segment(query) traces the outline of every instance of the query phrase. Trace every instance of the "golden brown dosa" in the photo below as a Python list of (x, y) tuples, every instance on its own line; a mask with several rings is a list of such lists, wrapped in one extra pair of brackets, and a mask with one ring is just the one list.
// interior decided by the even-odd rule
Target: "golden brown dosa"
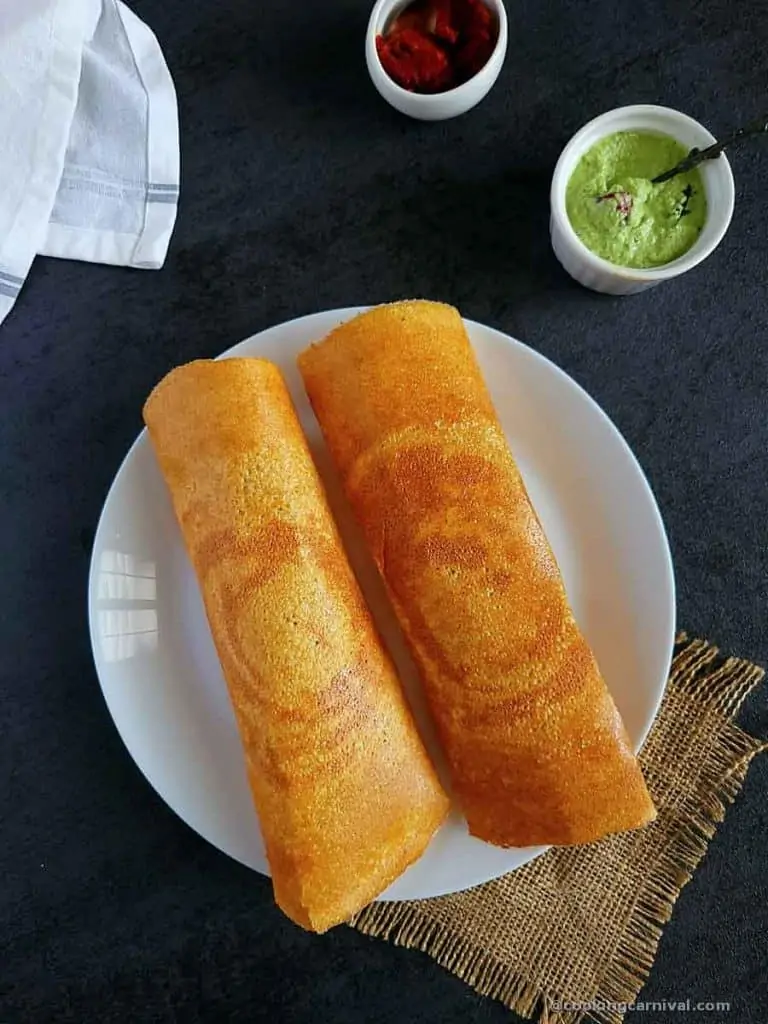
[(275, 365), (255, 358), (197, 362), (175, 369), (156, 387), (144, 407), (144, 417), (204, 599), (207, 616), (235, 710), (271, 870), (276, 900), (288, 916), (304, 927), (318, 932), (346, 919), (380, 893), (419, 856), (446, 815), (449, 805), (416, 729), (392, 665), (379, 640), (347, 560), (284, 381)]
[(450, 769), (455, 790), (473, 834), (500, 846), (581, 843), (649, 822), (656, 814), (621, 720), (590, 649), (574, 620), (556, 563), (510, 451), (458, 312), (447, 305), (416, 301), (378, 307), (342, 325), (298, 358), (305, 385), (346, 492), (383, 578), (418, 667)]

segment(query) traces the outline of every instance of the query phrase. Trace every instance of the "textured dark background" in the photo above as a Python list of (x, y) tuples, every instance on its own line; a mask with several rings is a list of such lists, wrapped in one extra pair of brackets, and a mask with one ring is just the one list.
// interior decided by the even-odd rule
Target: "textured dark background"
[[(588, 389), (617, 423), (647, 471), (669, 530), (677, 571), (680, 624), (740, 655), (766, 662), (766, 500), (768, 496), (768, 196), (768, 143), (757, 141), (732, 155), (738, 198), (732, 228), (716, 254), (690, 275), (636, 298), (610, 299), (580, 289), (560, 270), (549, 250), (547, 192), (552, 167), (567, 138), (591, 116), (624, 102), (660, 102), (686, 111), (719, 132), (765, 112), (768, 5), (757, 0), (591, 0), (508, 0), (511, 46), (500, 80), (483, 104), (459, 120), (427, 126), (396, 115), (369, 86), (362, 56), (366, 0), (290, 3), (281, 0), (135, 0), (164, 47), (179, 93), (183, 171), (181, 211), (166, 268), (156, 274), (38, 259), (15, 310), (0, 331), (0, 651), (0, 1022), (253, 1021), (464, 1024), (510, 1020), (502, 1006), (480, 998), (421, 954), (396, 949), (342, 927), (321, 939), (304, 934), (273, 908), (269, 883), (218, 853), (173, 816), (136, 770), (109, 719), (93, 669), (87, 636), (85, 594), (91, 540), (108, 486), (140, 423), (140, 404), (154, 383), (175, 363), (217, 352), (267, 325), (318, 309), (418, 295), (455, 302), (469, 316), (514, 334), (556, 361)], [(732, 1024), (765, 1024), (768, 1014), (767, 758), (758, 762), (665, 933), (644, 998), (732, 999)], [(764, 693), (745, 709), (746, 726), (766, 729)], [(631, 1024), (664, 1017), (636, 1013)]]

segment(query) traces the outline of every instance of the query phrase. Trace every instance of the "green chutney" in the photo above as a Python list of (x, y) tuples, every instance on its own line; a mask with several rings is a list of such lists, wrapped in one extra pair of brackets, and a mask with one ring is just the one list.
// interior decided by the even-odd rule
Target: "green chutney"
[(674, 166), (688, 155), (688, 150), (674, 138), (661, 134), (627, 131), (609, 135), (590, 148), (577, 164), (566, 188), (566, 208), (571, 225), (583, 243), (597, 255), (614, 264), (634, 268), (658, 267), (679, 258), (696, 242), (706, 220), (707, 206), (705, 190), (700, 173), (697, 168), (657, 185), (651, 184), (651, 179)]

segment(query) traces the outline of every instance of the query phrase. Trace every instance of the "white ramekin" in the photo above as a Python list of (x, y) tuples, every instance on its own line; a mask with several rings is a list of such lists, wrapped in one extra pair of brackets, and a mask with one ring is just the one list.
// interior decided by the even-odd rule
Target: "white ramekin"
[(418, 94), (407, 91), (392, 80), (382, 66), (375, 45), (377, 35), (382, 34), (392, 17), (409, 5), (410, 0), (378, 0), (371, 13), (366, 34), (365, 49), (367, 67), (372, 81), (380, 95), (397, 110), (413, 118), (423, 120), (445, 120), (465, 113), (481, 101), (489, 91), (497, 79), (506, 55), (508, 34), (507, 16), (502, 0), (483, 0), (487, 7), (493, 11), (498, 21), (499, 33), (495, 47), (487, 63), (470, 80), (455, 88), (441, 93), (429, 94)]
[(707, 217), (700, 236), (691, 248), (678, 259), (654, 269), (634, 269), (613, 264), (596, 255), (582, 243), (572, 227), (566, 211), (566, 190), (568, 182), (580, 158), (600, 139), (619, 131), (650, 131), (673, 136), (688, 149), (702, 149), (716, 141), (710, 132), (691, 117), (672, 109), (653, 105), (635, 105), (615, 109), (595, 118), (574, 135), (563, 151), (555, 168), (550, 192), (550, 232), (553, 249), (559, 261), (572, 277), (584, 286), (596, 291), (616, 295), (636, 293), (686, 272), (704, 260), (720, 243), (730, 223), (734, 205), (734, 183), (731, 168), (724, 155), (700, 165), (707, 201)]

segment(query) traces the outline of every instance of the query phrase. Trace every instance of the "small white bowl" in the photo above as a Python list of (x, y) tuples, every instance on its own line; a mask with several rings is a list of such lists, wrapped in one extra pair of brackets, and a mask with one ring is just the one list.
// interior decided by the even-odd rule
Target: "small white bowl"
[(619, 131), (645, 131), (668, 135), (678, 140), (688, 149), (702, 149), (717, 141), (710, 132), (694, 119), (673, 109), (652, 105), (635, 105), (615, 109), (595, 118), (574, 135), (563, 151), (555, 168), (550, 193), (550, 232), (553, 249), (559, 261), (572, 277), (586, 287), (599, 292), (617, 295), (637, 293), (686, 272), (700, 263), (716, 248), (726, 233), (733, 213), (735, 192), (732, 172), (725, 155), (699, 165), (706, 193), (707, 217), (699, 238), (688, 251), (674, 261), (652, 269), (628, 268), (611, 263), (593, 253), (579, 238), (571, 225), (566, 209), (566, 191), (569, 180), (581, 157), (602, 138)]
[(496, 81), (506, 55), (508, 35), (507, 15), (502, 0), (482, 0), (496, 16), (499, 30), (496, 44), (488, 61), (471, 79), (457, 87), (444, 92), (431, 94), (416, 94), (404, 89), (391, 79), (381, 64), (376, 48), (376, 37), (382, 33), (393, 17), (409, 5), (412, 0), (378, 0), (373, 9), (368, 24), (365, 47), (367, 67), (372, 81), (380, 95), (399, 111), (416, 119), (425, 120), (445, 120), (465, 113), (482, 100)]

